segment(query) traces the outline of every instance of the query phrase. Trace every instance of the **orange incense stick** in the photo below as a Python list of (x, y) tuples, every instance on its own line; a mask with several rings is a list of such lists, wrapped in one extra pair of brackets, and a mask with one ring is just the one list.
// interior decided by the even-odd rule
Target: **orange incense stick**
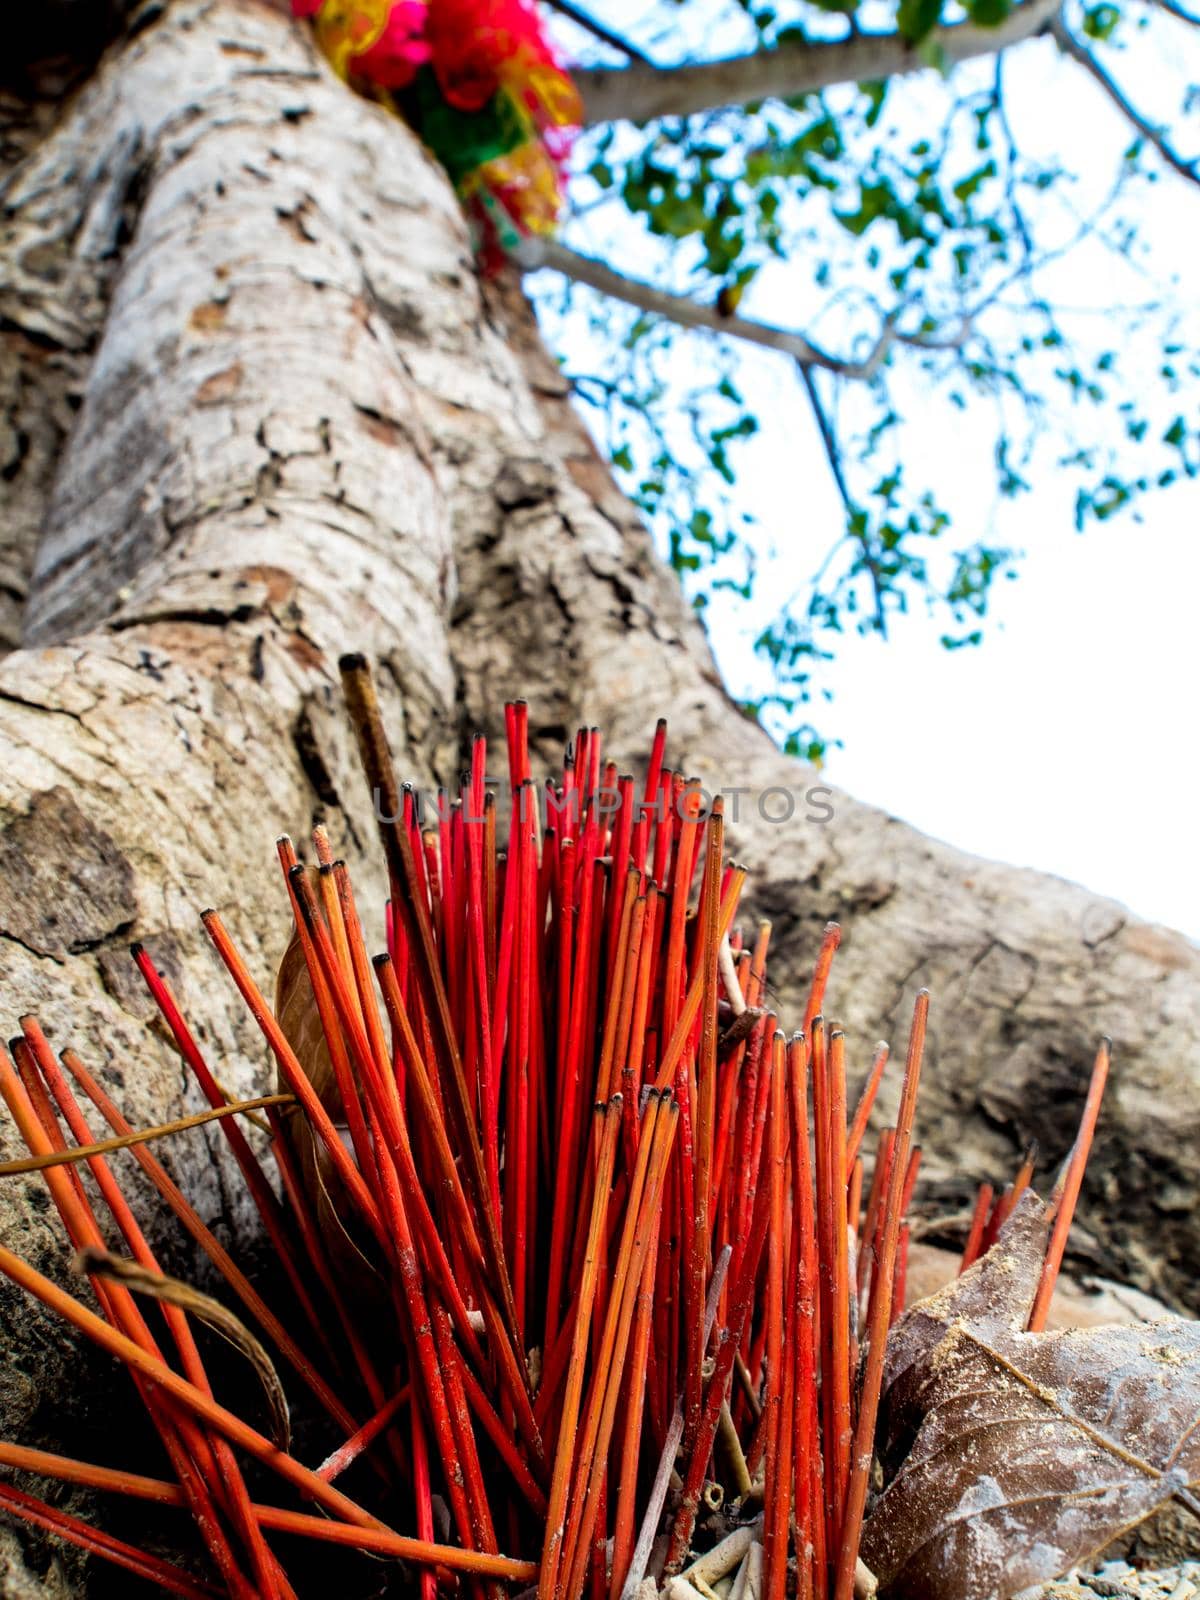
[(922, 989), (915, 1003), (883, 1219), (883, 1232), (876, 1272), (877, 1285), (870, 1317), (866, 1362), (862, 1380), (857, 1423), (853, 1443), (851, 1472), (837, 1550), (829, 1552), (834, 1571), (834, 1600), (852, 1600), (859, 1542), (871, 1467), (888, 1329), (890, 1325), (894, 1273), (901, 1221), (901, 1202), (906, 1177), (925, 1040), (929, 995)]
[(1103, 1037), (1097, 1050), (1080, 1125), (1064, 1174), (1052, 1198), (1057, 1207), (1037, 1289), (1027, 1325), (1030, 1332), (1044, 1331), (1052, 1299), (1092, 1142), (1109, 1071), (1111, 1056), (1111, 1041)]

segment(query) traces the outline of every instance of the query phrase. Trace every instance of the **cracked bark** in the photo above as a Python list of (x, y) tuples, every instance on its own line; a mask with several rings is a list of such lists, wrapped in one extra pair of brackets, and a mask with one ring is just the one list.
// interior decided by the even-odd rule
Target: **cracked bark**
[[(325, 820), (377, 914), (384, 879), (336, 688), (336, 655), (354, 647), (375, 658), (400, 769), (422, 784), (458, 773), (473, 728), (498, 733), (504, 697), (527, 694), (537, 758), (550, 763), (579, 722), (600, 722), (613, 753), (639, 762), (658, 714), (670, 716), (674, 761), (709, 784), (804, 792), (819, 779), (777, 752), (727, 699), (700, 628), (587, 438), (515, 288), (478, 284), (458, 208), (440, 173), (404, 129), (336, 84), (285, 20), (253, 0), (178, 0), (164, 19), (121, 48), (15, 167), (5, 193), (0, 279), (0, 418), (16, 418), (31, 442), (4, 484), (1, 590), (22, 646), (0, 663), (0, 857), (26, 866), (0, 897), (0, 988), (9, 1017), (35, 1009), (58, 1045), (73, 1041), (113, 1084), (135, 1124), (179, 1113), (185, 1077), (151, 1021), (124, 946), (139, 937), (169, 971), (218, 1073), (235, 1091), (257, 1092), (270, 1077), (262, 1048), (199, 933), (198, 910), (219, 906), (261, 980), (270, 978), (288, 934), (272, 839)], [(958, 1208), (972, 1179), (1006, 1172), (1035, 1133), (1052, 1163), (1064, 1152), (1097, 1032), (1115, 1035), (1118, 1059), (1082, 1217), (1103, 1243), (1103, 1273), (1185, 1301), (1200, 1262), (1196, 1072), (1200, 954), (1184, 940), (1062, 881), (971, 859), (837, 793), (830, 822), (769, 826), (743, 798), (733, 849), (752, 869), (750, 909), (773, 918), (780, 1010), (793, 1019), (822, 923), (837, 915), (847, 930), (831, 996), (864, 1069), (877, 1036), (901, 1042), (915, 986), (931, 986), (936, 1016), (921, 1125), (931, 1195)], [(1, 1406), (7, 1432), (53, 1436), (45, 1406), (70, 1347), (13, 1295), (0, 1292)], [(0, 1187), (0, 1234), (46, 1269), (61, 1274), (66, 1256), (27, 1179)], [(197, 1135), (169, 1157), (212, 1215), (228, 1206), (208, 1139)], [(8, 1594), (55, 1592), (49, 1577), (25, 1578), (9, 1536)]]

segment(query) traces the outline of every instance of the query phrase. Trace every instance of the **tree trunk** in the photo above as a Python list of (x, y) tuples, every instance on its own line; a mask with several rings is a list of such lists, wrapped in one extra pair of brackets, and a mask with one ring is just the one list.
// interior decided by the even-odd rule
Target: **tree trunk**
[[(458, 205), (440, 171), (405, 128), (337, 83), (288, 21), (255, 0), (177, 0), (164, 18), (115, 51), (44, 137), (28, 117), (20, 128), (33, 147), (9, 178), (0, 264), (0, 467), (5, 485), (0, 574), (14, 649), (0, 664), (0, 958), (7, 1014), (36, 1011), (57, 1046), (73, 1042), (113, 1085), (135, 1125), (180, 1113), (186, 1075), (156, 1028), (125, 947), (141, 938), (168, 973), (227, 1088), (261, 1093), (271, 1077), (259, 1039), (200, 933), (199, 910), (218, 905), (264, 986), (289, 935), (273, 840), (325, 820), (379, 926), (385, 879), (338, 694), (337, 655), (356, 648), (375, 660), (399, 769), (423, 785), (457, 777), (473, 730), (498, 731), (505, 697), (528, 696), (536, 760), (552, 763), (579, 722), (598, 722), (621, 760), (643, 760), (656, 715), (670, 717), (672, 760), (713, 789), (742, 787), (733, 850), (751, 869), (750, 910), (771, 918), (781, 1020), (794, 1027), (822, 924), (832, 915), (846, 926), (830, 996), (862, 1068), (878, 1035), (902, 1046), (915, 987), (932, 988), (935, 1025), (921, 1117), (930, 1203), (960, 1205), (979, 1176), (1004, 1177), (1030, 1135), (1041, 1138), (1045, 1172), (1065, 1153), (1097, 1034), (1114, 1035), (1117, 1063), (1082, 1213), (1081, 1245), (1102, 1238), (1105, 1273), (1186, 1302), (1200, 1261), (1196, 1073), (1200, 952), (1063, 881), (970, 859), (843, 795), (805, 802), (818, 776), (781, 756), (724, 692), (701, 629), (585, 434), (515, 287), (479, 284)], [(4, 1432), (46, 1432), (34, 1412), (71, 1348), (18, 1295), (0, 1292)], [(0, 1237), (58, 1276), (66, 1259), (35, 1178), (0, 1185)], [(238, 1210), (210, 1136), (190, 1135), (166, 1156), (210, 1214), (235, 1227)], [(794, 797), (788, 824), (765, 822), (755, 798), (772, 787)], [(928, 733), (913, 708), (914, 760)], [(8, 1593), (22, 1593), (15, 1554)]]

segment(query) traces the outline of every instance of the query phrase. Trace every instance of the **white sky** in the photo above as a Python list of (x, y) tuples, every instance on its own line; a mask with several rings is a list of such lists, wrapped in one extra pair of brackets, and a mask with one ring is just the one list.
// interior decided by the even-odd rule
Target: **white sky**
[[(849, 639), (841, 646), (834, 703), (823, 714), (845, 746), (830, 751), (825, 771), (837, 785), (962, 848), (994, 858), (1056, 872), (1200, 940), (1200, 763), (1195, 697), (1200, 659), (1197, 607), (1200, 602), (1200, 494), (1194, 484), (1158, 496), (1142, 527), (1115, 521), (1081, 536), (1073, 533), (1069, 497), (1048, 486), (1010, 514), (1029, 553), (1018, 580), (996, 597), (996, 620), (981, 647), (948, 654), (920, 615), (895, 626), (890, 640)], [(735, 678), (748, 642), (740, 635), (718, 641), (727, 674)]]
[[(930, 411), (914, 467), (956, 513), (955, 542), (979, 536), (1026, 551), (1017, 582), (1001, 585), (982, 647), (949, 653), (938, 644), (939, 627), (917, 613), (895, 625), (889, 641), (843, 637), (833, 675), (834, 701), (816, 720), (844, 744), (830, 751), (825, 771), (834, 783), (947, 841), (982, 855), (1058, 873), (1200, 940), (1200, 764), (1195, 696), (1200, 679), (1200, 479), (1148, 497), (1140, 524), (1126, 514), (1078, 535), (1073, 526), (1074, 488), (1046, 462), (1032, 476), (1035, 489), (1015, 502), (995, 502), (987, 468), (992, 422), (980, 400), (963, 423), (947, 410)], [(710, 607), (709, 624), (722, 666), (735, 692), (768, 682), (749, 645), (782, 597), (803, 584), (843, 516), (804, 399), (785, 365), (755, 353), (743, 373), (747, 399), (765, 426), (744, 457), (735, 498), (758, 517), (773, 552), (761, 565), (752, 604), (722, 600)], [(1007, 76), (1014, 126), (1053, 140), (1066, 164), (1102, 183), (1130, 136), (1083, 75), (1043, 43), (1021, 52)], [(1200, 193), (1170, 177), (1145, 202), (1144, 228), (1164, 277), (1179, 272), (1191, 301), (1193, 338), (1197, 335), (1196, 261), (1200, 256)], [(1128, 83), (1153, 113), (1164, 117), (1180, 97), (1162, 93), (1164, 57), (1189, 43), (1174, 27), (1129, 63)], [(1067, 270), (1070, 300), (1099, 308), (1122, 293), (1112, 258), (1097, 250), (1074, 257)], [(751, 315), (787, 321), (786, 272), (775, 295), (756, 296)], [(1174, 61), (1192, 82), (1200, 81), (1200, 60), (1192, 43), (1192, 60)], [(1194, 117), (1184, 148), (1199, 146)]]

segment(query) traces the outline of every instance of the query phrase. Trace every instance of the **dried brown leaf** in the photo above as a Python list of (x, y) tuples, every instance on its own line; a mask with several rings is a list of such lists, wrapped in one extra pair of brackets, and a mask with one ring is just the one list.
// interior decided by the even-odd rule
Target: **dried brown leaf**
[(977, 1320), (957, 1319), (931, 1350), (927, 1337), (941, 1318), (928, 1315), (920, 1342), (910, 1328), (906, 1364), (897, 1376), (904, 1417), (922, 1417), (908, 1456), (876, 1504), (864, 1531), (862, 1554), (889, 1598), (910, 1600), (1001, 1600), (1077, 1566), (1200, 1480), (1200, 1326), (1179, 1318), (1143, 1325), (1033, 1334), (1013, 1331), (999, 1307), (975, 1285), (960, 1298), (977, 1298), (983, 1310)]
[(284, 1389), (269, 1355), (259, 1340), (229, 1308), (191, 1285), (96, 1246), (86, 1246), (77, 1254), (76, 1265), (78, 1270), (89, 1275), (120, 1283), (134, 1293), (144, 1295), (189, 1313), (218, 1333), (243, 1354), (257, 1375), (266, 1396), (270, 1410), (274, 1442), (285, 1452), (291, 1449), (290, 1415)]
[(908, 1310), (897, 1323), (888, 1338), (877, 1446), (887, 1480), (896, 1471), (908, 1452), (922, 1420), (921, 1382), (931, 1357), (953, 1325), (966, 1322), (982, 1333), (1023, 1330), (1036, 1292), (1049, 1225), (1046, 1206), (1028, 1189), (1007, 1221), (995, 1245), (966, 1272)]

